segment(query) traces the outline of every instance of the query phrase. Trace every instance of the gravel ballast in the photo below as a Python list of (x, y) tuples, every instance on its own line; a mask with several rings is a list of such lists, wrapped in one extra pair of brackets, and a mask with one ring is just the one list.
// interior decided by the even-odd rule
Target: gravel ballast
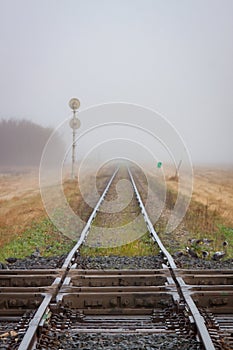
[[(112, 269), (116, 270), (119, 269), (160, 269), (165, 261), (160, 254), (153, 256), (138, 256), (134, 257), (120, 256), (108, 256), (86, 257), (79, 256), (77, 260), (77, 268), (80, 269), (101, 269), (99, 270)], [(50, 269), (61, 268), (66, 256), (62, 255), (63, 256), (58, 256), (46, 258), (41, 256), (37, 257), (31, 256), (24, 259), (18, 259), (13, 263), (0, 263), (0, 269)], [(187, 269), (233, 269), (233, 259), (215, 261), (189, 257), (191, 256), (184, 255), (177, 257), (173, 257), (178, 268)]]
[(135, 335), (126, 334), (122, 335), (98, 334), (76, 334), (71, 337), (67, 334), (68, 335), (61, 335), (59, 341), (58, 345), (60, 350), (72, 350), (76, 349), (91, 350), (100, 350), (104, 349), (109, 350), (136, 350), (134, 349), (141, 350), (159, 350), (157, 349), (164, 350), (197, 350), (202, 349), (197, 341), (183, 338), (176, 335)]

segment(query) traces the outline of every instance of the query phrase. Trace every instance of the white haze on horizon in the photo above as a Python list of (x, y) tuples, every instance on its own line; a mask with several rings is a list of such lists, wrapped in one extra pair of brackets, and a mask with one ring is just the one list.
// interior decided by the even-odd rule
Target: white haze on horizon
[[(78, 97), (81, 102), (80, 112), (94, 105), (111, 102), (123, 102), (141, 105), (157, 111), (171, 123), (184, 140), (191, 155), (193, 163), (233, 164), (232, 150), (233, 146), (233, 68), (233, 1), (229, 0), (133, 0), (71, 0), (67, 1), (63, 0), (0, 0), (0, 119), (6, 118), (27, 119), (45, 126), (56, 127), (72, 114), (68, 104), (71, 97)], [(78, 159), (82, 156), (82, 145), (77, 153)], [(80, 114), (81, 130), (83, 121)], [(156, 132), (151, 125), (151, 131)]]

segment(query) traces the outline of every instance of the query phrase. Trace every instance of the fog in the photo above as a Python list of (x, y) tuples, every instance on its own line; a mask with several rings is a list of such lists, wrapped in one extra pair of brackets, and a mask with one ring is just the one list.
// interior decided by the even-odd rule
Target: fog
[[(27, 119), (44, 126), (54, 128), (73, 115), (68, 105), (71, 96), (81, 100), (79, 115), (82, 127), (76, 132), (80, 137), (86, 128), (85, 117), (89, 107), (114, 102), (122, 102), (139, 105), (156, 111), (171, 124), (184, 141), (194, 163), (233, 163), (232, 151), (233, 147), (232, 131), (233, 127), (233, 0), (97, 0), (33, 0), (0, 0), (0, 119), (6, 118)], [(127, 132), (127, 127), (122, 134), (121, 129), (116, 129), (114, 139), (122, 137), (126, 140), (132, 138), (132, 128)], [(162, 139), (166, 136), (158, 134), (155, 121), (144, 127)], [(125, 141), (117, 146), (120, 157), (127, 146)], [(104, 122), (117, 122), (123, 118), (116, 114)], [(92, 133), (92, 144), (98, 143), (101, 135)], [(139, 137), (142, 144), (143, 140), (138, 133), (135, 138)], [(162, 150), (157, 160), (164, 155)], [(97, 115), (94, 122), (98, 124)], [(81, 147), (85, 148), (84, 140)], [(177, 161), (181, 155), (176, 155)]]
[[(26, 167), (30, 166), (35, 167), (39, 167), (42, 154), (46, 143), (52, 132), (52, 129), (46, 128), (27, 120), (11, 120), (13, 119), (5, 120), (4, 119), (0, 121), (0, 170), (3, 171), (3, 169), (8, 170), (17, 167)], [(54, 154), (63, 152), (66, 144), (58, 134), (54, 138), (54, 142), (48, 153), (50, 160), (50, 164), (53, 165)]]

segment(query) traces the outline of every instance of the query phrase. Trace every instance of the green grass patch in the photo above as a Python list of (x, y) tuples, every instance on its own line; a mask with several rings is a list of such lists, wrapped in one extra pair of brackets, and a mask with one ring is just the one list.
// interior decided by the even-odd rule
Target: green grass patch
[(10, 257), (23, 258), (29, 256), (38, 248), (42, 256), (46, 257), (58, 255), (67, 254), (72, 247), (73, 247), (75, 243), (66, 237), (61, 234), (51, 222), (49, 219), (45, 219), (40, 222), (32, 224), (32, 226), (28, 229), (12, 240), (3, 247), (0, 252), (0, 261), (4, 262), (6, 258)]
[(217, 236), (219, 236), (221, 237), (221, 241), (227, 241), (228, 243), (227, 247), (226, 248), (227, 256), (229, 257), (233, 257), (233, 228), (230, 228), (223, 225), (218, 225), (218, 231)]
[[(194, 243), (189, 243), (188, 246), (190, 247), (201, 257), (203, 251), (207, 251), (209, 254), (207, 260), (211, 258), (214, 252), (219, 251), (221, 251), (225, 253), (225, 255), (224, 260), (229, 259), (233, 257), (233, 229), (225, 226), (223, 225), (217, 225), (216, 232), (212, 233), (205, 232), (201, 237), (200, 233), (199, 235), (195, 237), (201, 241), (197, 243), (194, 241)], [(208, 239), (210, 243), (206, 243), (202, 241), (204, 239)], [(222, 243), (227, 242), (226, 246)]]
[(113, 255), (133, 257), (134, 256), (149, 256), (156, 255), (159, 253), (159, 249), (150, 236), (148, 232), (140, 238), (136, 240), (125, 245), (114, 247), (103, 248), (99, 247), (90, 247), (86, 245), (82, 246), (80, 250), (81, 255), (86, 256), (109, 256)]

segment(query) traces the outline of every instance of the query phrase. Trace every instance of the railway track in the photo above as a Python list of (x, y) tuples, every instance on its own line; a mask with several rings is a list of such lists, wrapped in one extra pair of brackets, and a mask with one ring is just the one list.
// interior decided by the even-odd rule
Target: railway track
[[(143, 204), (132, 173), (128, 168), (129, 177), (136, 197), (149, 232), (161, 251), (161, 269), (147, 269), (89, 270), (77, 268), (79, 249), (88, 236), (92, 223), (112, 184), (117, 175), (118, 169), (114, 172), (83, 230), (77, 243), (69, 253), (60, 269), (42, 270), (0, 270), (0, 277), (1, 292), (0, 297), (0, 349), (17, 349), (21, 350), (38, 349), (72, 349), (69, 339), (75, 340), (78, 348), (81, 343), (85, 344), (87, 335), (98, 336), (106, 342), (109, 336), (111, 345), (115, 337), (129, 336), (142, 337), (154, 343), (163, 335), (172, 339), (183, 339), (186, 349), (233, 349), (233, 273), (229, 270), (214, 271), (186, 270), (178, 269), (172, 257), (164, 246), (156, 233)], [(95, 348), (95, 340), (93, 344), (90, 348)], [(181, 348), (177, 342), (177, 349)]]

